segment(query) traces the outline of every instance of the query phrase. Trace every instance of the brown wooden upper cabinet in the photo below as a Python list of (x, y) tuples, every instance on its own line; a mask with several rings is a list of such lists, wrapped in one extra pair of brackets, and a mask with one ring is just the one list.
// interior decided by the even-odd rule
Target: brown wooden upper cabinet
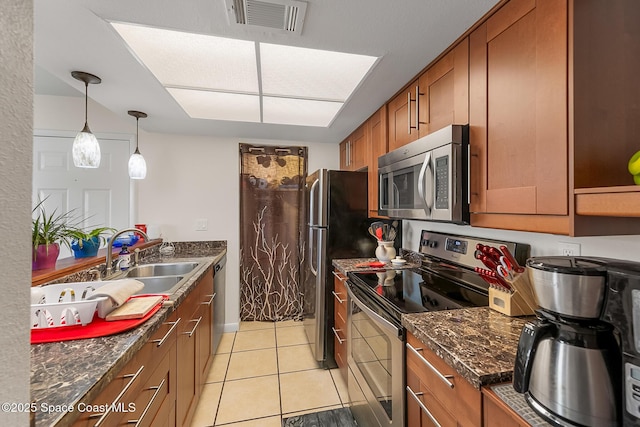
[(441, 58), (433, 64), (404, 90), (388, 103), (388, 145), (389, 151), (393, 150), (426, 135), (451, 124), (468, 124), (468, 75), (469, 39), (465, 38)]
[[(580, 215), (575, 206), (574, 192), (580, 197), (580, 187), (615, 186), (631, 180), (623, 175), (626, 163), (633, 152), (632, 145), (639, 147), (636, 136), (640, 131), (640, 110), (632, 100), (640, 96), (639, 86), (631, 76), (640, 72), (638, 55), (628, 55), (640, 47), (640, 29), (627, 25), (631, 16), (640, 19), (640, 2), (629, 0), (615, 1), (610, 8), (596, 0), (573, 1), (543, 0), (512, 0), (507, 2), (469, 35), (469, 112), (471, 157), (471, 224), (477, 226), (576, 235), (637, 233), (640, 228), (638, 219), (619, 219)], [(616, 216), (615, 207), (610, 206), (610, 217)], [(635, 201), (640, 196), (636, 190)]]
[(364, 123), (357, 129), (344, 141), (340, 145), (340, 170), (351, 170), (353, 171), (362, 169), (368, 166), (368, 162), (369, 144), (366, 137), (366, 127)]
[(368, 193), (369, 217), (378, 217), (379, 184), (378, 169), (378, 157), (388, 152), (387, 133), (387, 120), (386, 122), (387, 112), (386, 105), (384, 105), (366, 121), (366, 129), (369, 136), (368, 139), (370, 148), (369, 152), (370, 156), (368, 170)]

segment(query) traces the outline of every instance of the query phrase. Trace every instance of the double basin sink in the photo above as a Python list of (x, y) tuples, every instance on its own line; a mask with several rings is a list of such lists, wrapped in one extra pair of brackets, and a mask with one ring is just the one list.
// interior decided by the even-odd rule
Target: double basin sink
[(144, 288), (138, 293), (143, 294), (152, 294), (157, 293), (172, 294), (176, 291), (188, 280), (194, 275), (200, 265), (200, 262), (176, 262), (172, 263), (166, 263), (144, 264), (133, 267), (126, 271), (120, 278), (132, 278), (140, 281), (144, 284)]

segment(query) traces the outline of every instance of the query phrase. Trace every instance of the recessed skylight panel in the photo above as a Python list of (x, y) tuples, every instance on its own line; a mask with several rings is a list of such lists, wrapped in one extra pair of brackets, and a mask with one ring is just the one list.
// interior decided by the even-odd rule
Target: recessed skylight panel
[(240, 121), (251, 122), (260, 122), (260, 104), (258, 95), (236, 94), (232, 93), (216, 92), (167, 88), (168, 92), (172, 95), (188, 115), (193, 118), (216, 120)]
[(142, 26), (122, 23), (112, 23), (113, 26), (137, 56), (164, 86), (173, 87), (199, 88), (203, 89), (258, 94), (258, 89), (256, 52), (254, 42)]
[(270, 97), (263, 96), (263, 122), (268, 123), (306, 126), (327, 127), (341, 108), (343, 104), (339, 102), (332, 102), (301, 99)]
[(376, 57), (288, 46), (260, 43), (260, 54), (263, 95), (282, 95), (303, 98), (342, 101), (346, 101), (375, 63)]

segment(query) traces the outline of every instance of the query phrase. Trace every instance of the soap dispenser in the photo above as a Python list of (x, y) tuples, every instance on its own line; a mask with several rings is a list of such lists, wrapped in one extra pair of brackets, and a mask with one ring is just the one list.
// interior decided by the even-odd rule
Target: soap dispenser
[(122, 244), (122, 250), (119, 252), (118, 259), (117, 263), (121, 271), (122, 270), (126, 270), (129, 268), (131, 261), (131, 254), (128, 249), (126, 244)]

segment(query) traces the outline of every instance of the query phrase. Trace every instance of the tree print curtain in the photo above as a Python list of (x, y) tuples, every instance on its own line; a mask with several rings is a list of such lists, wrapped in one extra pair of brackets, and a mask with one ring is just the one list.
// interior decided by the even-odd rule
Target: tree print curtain
[(301, 268), (305, 252), (303, 235), (305, 228), (305, 196), (304, 185), (307, 172), (307, 147), (256, 146), (247, 144), (240, 144), (241, 171), (240, 180), (240, 316), (242, 320), (269, 321), (302, 320)]

